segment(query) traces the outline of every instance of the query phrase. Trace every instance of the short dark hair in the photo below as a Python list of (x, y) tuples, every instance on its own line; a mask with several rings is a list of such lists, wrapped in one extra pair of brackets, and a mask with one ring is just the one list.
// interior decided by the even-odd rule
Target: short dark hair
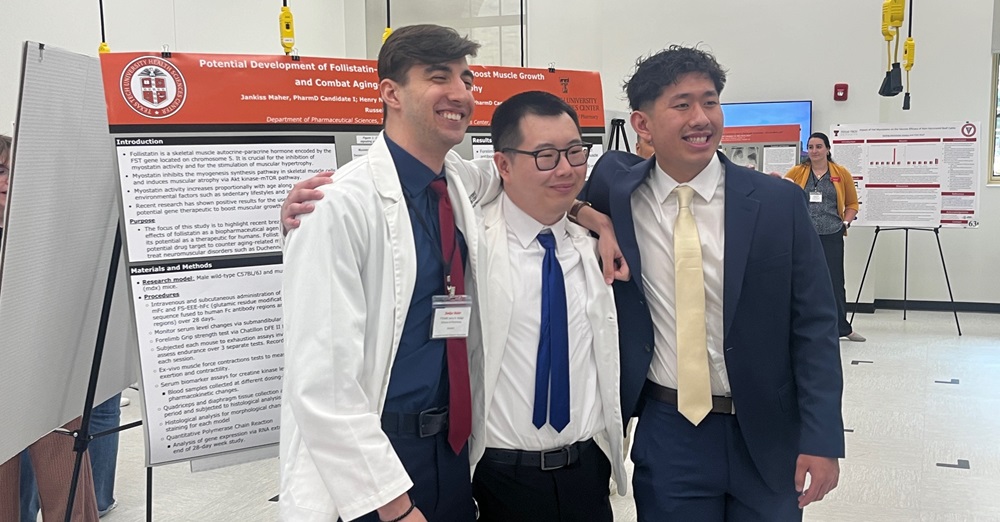
[(453, 28), (429, 24), (402, 27), (393, 31), (380, 49), (377, 66), (379, 80), (390, 79), (400, 84), (405, 84), (407, 80), (407, 73), (412, 66), (419, 64), (429, 65), (446, 63), (469, 56), (476, 56), (480, 45), (466, 37), (462, 36)]
[(579, 132), (580, 128), (578, 115), (574, 108), (557, 96), (547, 92), (537, 91), (527, 91), (515, 95), (503, 102), (495, 109), (491, 124), (491, 134), (494, 150), (500, 151), (506, 148), (516, 148), (523, 139), (520, 128), (521, 121), (526, 115), (551, 116), (570, 115)]
[(673, 45), (650, 56), (637, 59), (634, 72), (630, 78), (626, 80), (623, 86), (632, 110), (642, 110), (647, 104), (656, 100), (667, 86), (675, 84), (685, 75), (692, 73), (707, 75), (712, 81), (717, 91), (720, 95), (726, 83), (726, 73), (711, 53), (696, 48), (677, 45)]

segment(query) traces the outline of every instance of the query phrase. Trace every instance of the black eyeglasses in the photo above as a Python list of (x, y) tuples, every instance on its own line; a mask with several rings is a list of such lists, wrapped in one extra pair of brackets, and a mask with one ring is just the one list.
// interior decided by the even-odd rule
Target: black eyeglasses
[(512, 152), (520, 154), (533, 156), (537, 167), (539, 171), (546, 171), (555, 169), (559, 164), (562, 155), (565, 155), (570, 166), (580, 166), (586, 164), (589, 158), (589, 154), (593, 145), (589, 143), (574, 145), (564, 149), (548, 148), (532, 151), (528, 151), (511, 148), (504, 148), (500, 152)]

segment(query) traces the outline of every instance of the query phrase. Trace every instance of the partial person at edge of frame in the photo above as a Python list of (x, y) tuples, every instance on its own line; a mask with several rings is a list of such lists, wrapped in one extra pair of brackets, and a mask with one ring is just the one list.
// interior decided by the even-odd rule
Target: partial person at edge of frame
[[(26, 449), (34, 467), (39, 493), (42, 514), (45, 519), (59, 521), (64, 520), (75, 461), (73, 438), (51, 431)], [(20, 521), (21, 462), (22, 458), (20, 452), (0, 465), (0, 521)], [(71, 520), (75, 522), (94, 522), (98, 520), (98, 515), (89, 452), (83, 458)], [(7, 192), (12, 151), (12, 142), (9, 136), (0, 134), (0, 220), (5, 216)], [(71, 431), (79, 428), (82, 419), (78, 417), (62, 427)]]

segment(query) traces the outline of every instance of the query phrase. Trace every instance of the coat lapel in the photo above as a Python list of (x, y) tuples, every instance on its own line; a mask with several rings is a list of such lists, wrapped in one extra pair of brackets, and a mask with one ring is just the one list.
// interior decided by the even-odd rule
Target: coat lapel
[[(384, 139), (384, 133), (380, 133), (368, 153), (368, 168), (375, 187), (382, 201), (383, 211), (388, 233), (388, 247), (391, 251), (394, 274), (393, 280), (395, 303), (393, 310), (394, 318), (393, 341), (389, 360), (394, 361), (408, 310), (408, 304), (411, 300), (415, 284), (416, 264), (415, 245), (408, 210), (402, 197), (402, 188), (395, 165)], [(386, 368), (382, 396), (384, 400), (392, 365)]]
[(640, 292), (643, 293), (643, 286), (641, 276), (641, 259), (637, 242), (631, 204), (631, 195), (643, 181), (655, 162), (653, 158), (636, 164), (624, 172), (620, 180), (610, 184), (610, 195), (609, 199), (611, 216), (619, 246), (628, 264), (631, 274), (631, 279), (637, 286)]
[(483, 208), (484, 224), (484, 235), (483, 240), (488, 247), (482, 261), (485, 285), (479, 285), (479, 292), (484, 295), (483, 338), (485, 362), (485, 411), (489, 411), (506, 345), (513, 304), (511, 272), (506, 227), (502, 212), (501, 197)]
[(739, 300), (746, 266), (753, 236), (760, 202), (751, 198), (754, 187), (750, 172), (745, 169), (737, 167), (724, 156), (720, 154), (725, 170), (725, 235), (724, 260), (724, 338), (728, 336)]
[[(611, 382), (612, 376), (607, 374), (607, 369), (618, 369), (617, 331), (613, 295), (608, 285), (604, 282), (602, 273), (594, 262), (596, 254), (596, 241), (587, 235), (587, 231), (569, 223), (571, 241), (580, 255), (587, 287), (587, 305), (586, 312), (593, 331), (595, 352), (595, 357), (602, 383)], [(606, 408), (612, 404), (618, 405), (617, 397), (612, 401), (605, 401)]]

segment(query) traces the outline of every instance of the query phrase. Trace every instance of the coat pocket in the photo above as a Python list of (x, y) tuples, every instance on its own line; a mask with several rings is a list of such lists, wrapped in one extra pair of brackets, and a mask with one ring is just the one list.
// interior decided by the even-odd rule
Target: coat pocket
[(798, 408), (797, 397), (797, 390), (794, 381), (790, 381), (778, 389), (778, 399), (782, 410), (787, 413), (797, 412)]
[(758, 274), (783, 268), (790, 268), (791, 264), (791, 254), (787, 252), (761, 259), (749, 259), (746, 266), (745, 274)]

